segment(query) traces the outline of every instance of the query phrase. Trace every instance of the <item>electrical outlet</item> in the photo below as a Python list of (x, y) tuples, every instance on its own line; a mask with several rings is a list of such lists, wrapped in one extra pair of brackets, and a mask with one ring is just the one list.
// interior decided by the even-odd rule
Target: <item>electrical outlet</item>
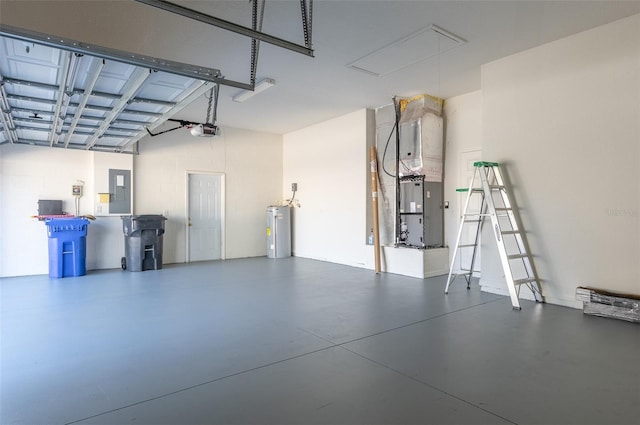
[(293, 192), (296, 192), (297, 190), (297, 183), (292, 183), (291, 186)]

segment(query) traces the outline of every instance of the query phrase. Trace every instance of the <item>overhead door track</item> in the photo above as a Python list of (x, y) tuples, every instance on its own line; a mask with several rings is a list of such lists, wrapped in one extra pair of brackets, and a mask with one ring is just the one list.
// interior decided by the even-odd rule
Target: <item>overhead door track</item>
[(301, 45), (246, 27), (191, 9), (163, 0), (133, 0), (151, 6), (198, 21), (243, 35), (296, 52), (313, 57), (314, 53), (310, 46), (311, 36), (306, 32), (310, 30), (312, 0), (308, 7), (305, 0), (301, 0), (303, 25), (305, 32), (305, 36), (306, 46)]

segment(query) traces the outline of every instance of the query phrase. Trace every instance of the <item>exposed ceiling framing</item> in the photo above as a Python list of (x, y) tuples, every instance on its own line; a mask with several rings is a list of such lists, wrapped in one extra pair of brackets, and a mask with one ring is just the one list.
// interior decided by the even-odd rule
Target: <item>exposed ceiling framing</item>
[(247, 84), (226, 80), (221, 75), (221, 70), (182, 63), (135, 53), (122, 51), (80, 41), (38, 32), (3, 24), (0, 27), (0, 35), (30, 43), (35, 43), (83, 55), (88, 55), (151, 69), (203, 80), (220, 83), (245, 89), (250, 88)]
[(249, 83), (225, 79), (220, 70), (172, 61), (118, 50), (3, 24), (0, 25), (0, 138), (0, 144), (27, 144), (52, 147), (106, 151), (125, 153), (137, 153), (136, 142), (210, 89), (212, 84), (232, 86), (246, 90), (254, 90), (259, 47), (261, 40), (311, 57), (311, 24), (313, 0), (300, 0), (304, 41), (304, 46), (261, 32), (265, 0), (252, 0), (252, 29), (162, 0), (135, 0), (141, 3), (252, 38)]
[(147, 134), (145, 128), (158, 126), (211, 88), (213, 83), (201, 79), (155, 70), (118, 61), (64, 50), (22, 39), (1, 36), (0, 41), (0, 120), (1, 127), (0, 144), (8, 143), (126, 153), (136, 153), (135, 143)]

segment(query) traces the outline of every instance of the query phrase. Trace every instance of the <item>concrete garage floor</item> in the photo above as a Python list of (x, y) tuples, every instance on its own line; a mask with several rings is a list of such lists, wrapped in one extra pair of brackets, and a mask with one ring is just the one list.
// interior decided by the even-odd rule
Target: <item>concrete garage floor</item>
[(445, 276), (423, 280), (299, 258), (280, 259), (255, 258), (168, 266), (161, 270), (137, 273), (114, 270), (92, 272), (78, 278), (50, 279), (46, 276), (1, 279), (1, 424), (302, 424), (636, 424), (640, 415), (640, 328), (634, 324), (584, 315), (578, 310), (523, 301), (523, 311), (512, 311), (509, 298), (479, 292), (476, 284), (469, 292), (461, 280), (444, 296)]

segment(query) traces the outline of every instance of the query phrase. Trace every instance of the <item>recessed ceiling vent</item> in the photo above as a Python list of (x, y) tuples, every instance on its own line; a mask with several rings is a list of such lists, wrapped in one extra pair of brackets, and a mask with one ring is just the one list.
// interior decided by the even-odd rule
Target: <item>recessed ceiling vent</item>
[(431, 25), (408, 35), (348, 64), (350, 68), (379, 77), (386, 75), (439, 55), (447, 51), (466, 43), (466, 40), (435, 25)]

